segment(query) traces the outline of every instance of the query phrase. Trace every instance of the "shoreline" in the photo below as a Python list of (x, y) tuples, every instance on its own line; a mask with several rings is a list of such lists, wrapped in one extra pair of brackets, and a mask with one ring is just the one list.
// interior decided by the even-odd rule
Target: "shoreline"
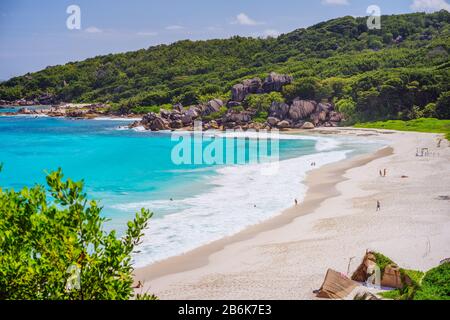
[[(319, 288), (328, 268), (344, 272), (354, 270), (367, 249), (374, 249), (385, 254), (404, 267), (413, 269), (426, 270), (438, 264), (441, 260), (450, 256), (450, 215), (447, 202), (440, 200), (450, 184), (450, 157), (450, 148), (446, 145), (436, 150), (436, 140), (443, 135), (437, 134), (393, 131), (387, 130), (343, 128), (320, 128), (309, 132), (320, 136), (337, 132), (344, 136), (376, 136), (386, 141), (388, 146), (375, 152), (357, 156), (310, 171), (307, 175), (306, 182), (308, 189), (304, 200), (299, 206), (288, 209), (277, 216), (234, 235), (203, 246), (187, 253), (167, 259), (134, 271), (135, 282), (140, 281), (144, 286), (136, 292), (151, 292), (164, 299), (316, 299), (312, 291)], [(423, 158), (415, 156), (417, 146), (429, 148), (433, 156)], [(378, 177), (378, 171), (388, 167), (388, 177)], [(381, 199), (382, 211), (377, 213), (374, 203)]]
[[(336, 185), (341, 182), (346, 180), (344, 173), (349, 169), (362, 166), (376, 159), (389, 156), (393, 153), (393, 148), (386, 146), (374, 152), (367, 153), (342, 160), (325, 165), (319, 168), (308, 172), (303, 183), (308, 187), (303, 201), (297, 206), (293, 206), (262, 222), (248, 227), (234, 235), (225, 237), (194, 249), (182, 254), (170, 257), (143, 267), (136, 268), (134, 272), (135, 278), (135, 282), (139, 281), (145, 283), (164, 276), (188, 271), (196, 269), (206, 265), (210, 256), (222, 250), (228, 245), (253, 238), (257, 234), (281, 227), (290, 223), (294, 220), (302, 216), (309, 214), (330, 196), (336, 196), (340, 193), (336, 190)], [(284, 133), (305, 133), (305, 130), (296, 130), (287, 131)], [(329, 180), (323, 184), (321, 177), (325, 177)], [(313, 134), (317, 133), (309, 131)]]

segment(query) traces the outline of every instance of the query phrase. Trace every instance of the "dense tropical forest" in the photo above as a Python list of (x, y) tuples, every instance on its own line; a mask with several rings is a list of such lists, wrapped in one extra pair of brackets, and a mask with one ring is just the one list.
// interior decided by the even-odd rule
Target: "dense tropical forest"
[(142, 113), (163, 106), (181, 103), (186, 106), (203, 102), (213, 98), (229, 99), (230, 88), (244, 79), (257, 76), (263, 78), (271, 71), (294, 76), (294, 82), (283, 88), (283, 99), (288, 101), (296, 97), (318, 101), (327, 100), (334, 103), (350, 122), (395, 119), (409, 120), (424, 117), (450, 118), (449, 56), (450, 34), (450, 13), (444, 10), (431, 14), (419, 13), (388, 16), (382, 16), (382, 30), (368, 30), (365, 18), (344, 17), (317, 24), (306, 29), (299, 29), (275, 38), (249, 38), (237, 37), (221, 40), (195, 41), (183, 40), (170, 45), (160, 45), (133, 52), (107, 55), (59, 66), (49, 67), (41, 71), (14, 78), (0, 84), (0, 98), (9, 101), (21, 98), (31, 99), (50, 94), (55, 102), (98, 102), (107, 103), (123, 113)]

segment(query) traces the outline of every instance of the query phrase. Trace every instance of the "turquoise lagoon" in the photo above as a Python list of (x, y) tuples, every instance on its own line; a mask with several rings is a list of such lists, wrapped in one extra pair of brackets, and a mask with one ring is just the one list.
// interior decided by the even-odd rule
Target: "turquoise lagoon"
[[(320, 166), (380, 148), (381, 143), (364, 138), (356, 139), (291, 135), (281, 135), (279, 142), (280, 157), (279, 168), (276, 174), (268, 176), (261, 173), (261, 164), (236, 165), (174, 164), (171, 157), (173, 147), (179, 143), (168, 132), (156, 133), (127, 130), (125, 121), (111, 120), (77, 120), (44, 117), (2, 116), (0, 120), (0, 161), (4, 166), (0, 181), (1, 187), (18, 189), (38, 183), (45, 184), (45, 173), (62, 167), (65, 176), (77, 180), (83, 179), (89, 197), (101, 201), (104, 216), (110, 219), (106, 227), (122, 233), (128, 222), (141, 207), (152, 209), (154, 213), (150, 226), (134, 259), (136, 265), (141, 266), (182, 253), (202, 245), (238, 232), (249, 226), (264, 221), (291, 206), (296, 198), (301, 200), (307, 190), (302, 182), (313, 161)], [(247, 151), (253, 146), (248, 142), (239, 147)], [(200, 148), (205, 149), (210, 142), (202, 142)], [(216, 136), (224, 143), (229, 137)], [(238, 152), (237, 147), (224, 152)]]

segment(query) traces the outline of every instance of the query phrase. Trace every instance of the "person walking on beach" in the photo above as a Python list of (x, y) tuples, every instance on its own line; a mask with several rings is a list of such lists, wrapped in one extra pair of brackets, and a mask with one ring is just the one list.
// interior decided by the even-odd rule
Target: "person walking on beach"
[(381, 205), (380, 201), (377, 200), (377, 207), (376, 211), (379, 212), (377, 211), (381, 211)]
[(295, 200), (295, 206), (299, 205), (298, 204), (298, 200), (296, 198)]
[(382, 176), (386, 177), (387, 175), (387, 169), (384, 169), (384, 175)]
[(379, 172), (380, 177), (383, 177), (383, 174), (381, 169)]

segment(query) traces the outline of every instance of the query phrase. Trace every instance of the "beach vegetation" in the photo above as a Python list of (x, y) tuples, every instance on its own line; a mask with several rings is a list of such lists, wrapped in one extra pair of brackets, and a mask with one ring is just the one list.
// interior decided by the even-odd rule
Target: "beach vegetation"
[(401, 289), (398, 289), (384, 292), (380, 294), (383, 298), (398, 300), (450, 300), (450, 263), (447, 262), (424, 273), (423, 271), (400, 269), (402, 277), (408, 276), (411, 281)]
[(284, 99), (280, 92), (272, 92), (271, 93), (265, 94), (251, 94), (247, 96), (244, 102), (245, 106), (247, 106), (247, 108), (251, 108), (255, 110), (259, 113), (264, 112), (268, 112), (270, 107), (274, 102), (279, 103), (283, 103)]
[(381, 121), (365, 123), (357, 123), (354, 127), (361, 128), (386, 129), (390, 130), (407, 131), (425, 132), (436, 133), (440, 133), (445, 134), (446, 139), (450, 140), (450, 120), (441, 120), (433, 118), (422, 118), (414, 120), (407, 121), (397, 120)]
[(448, 263), (443, 263), (439, 266), (428, 271), (423, 278), (419, 289), (414, 296), (414, 300), (450, 300), (450, 263), (446, 262)]
[(221, 118), (227, 113), (228, 109), (224, 106), (222, 106), (219, 110), (219, 111), (211, 113), (211, 114), (202, 117), (202, 120), (206, 122), (216, 119)]
[(378, 252), (372, 252), (376, 259), (376, 263), (379, 268), (380, 268), (381, 276), (384, 274), (385, 268), (389, 265), (395, 264), (391, 259)]
[(127, 229), (122, 237), (118, 237), (115, 230), (108, 232), (104, 231), (106, 219), (101, 216), (101, 208), (96, 201), (89, 200), (83, 190), (83, 181), (64, 180), (62, 171), (58, 170), (47, 175), (47, 190), (40, 184), (30, 188), (25, 187), (18, 191), (0, 188), (0, 300), (122, 300), (134, 298), (147, 299), (155, 299), (152, 295), (142, 294), (137, 298), (132, 287), (133, 277), (132, 254), (140, 242), (152, 213), (143, 209), (133, 220), (128, 222)]

